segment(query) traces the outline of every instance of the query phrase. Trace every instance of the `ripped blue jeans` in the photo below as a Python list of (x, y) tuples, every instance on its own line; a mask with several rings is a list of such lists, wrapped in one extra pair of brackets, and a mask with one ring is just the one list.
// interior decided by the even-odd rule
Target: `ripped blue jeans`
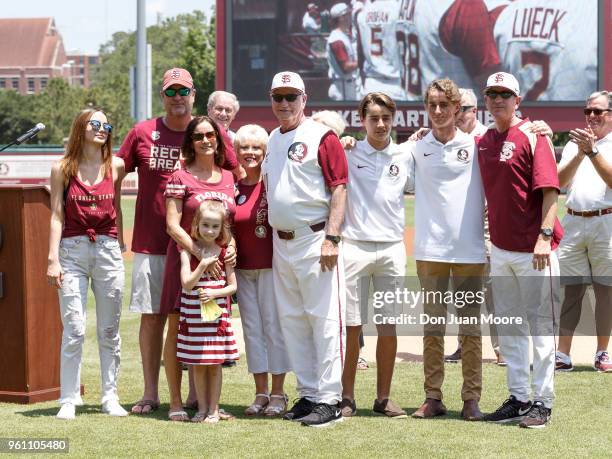
[(63, 331), (61, 351), (61, 370), (60, 374), (61, 390), (60, 403), (71, 403), (78, 405), (83, 403), (80, 394), (80, 376), (82, 352), (85, 335), (87, 294), (90, 281), (95, 300), (97, 325), (97, 334), (101, 373), (101, 385), (102, 403), (108, 400), (118, 400), (117, 389), (117, 382), (120, 363), (120, 348), (121, 342), (119, 330), (124, 284), (124, 265), (118, 240), (107, 236), (98, 235), (95, 242), (91, 242), (87, 236), (80, 236), (64, 238), (60, 241), (59, 258), (64, 275), (61, 289), (58, 290)]

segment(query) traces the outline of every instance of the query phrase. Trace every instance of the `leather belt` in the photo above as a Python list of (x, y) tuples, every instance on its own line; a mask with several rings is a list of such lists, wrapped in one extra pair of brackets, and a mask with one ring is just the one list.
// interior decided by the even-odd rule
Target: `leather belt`
[[(293, 240), (296, 236), (296, 232), (300, 233), (299, 229), (297, 230), (290, 230), (286, 231), (282, 230), (277, 230), (277, 234), (280, 239), (287, 240)], [(324, 221), (319, 223), (312, 225), (304, 227), (302, 228), (309, 228), (313, 233), (321, 231), (325, 228), (326, 222)]]
[(597, 210), (589, 211), (575, 211), (569, 208), (568, 207), (567, 212), (567, 213), (574, 216), (586, 217), (587, 218), (605, 215), (610, 214), (612, 214), (612, 208), (601, 209)]

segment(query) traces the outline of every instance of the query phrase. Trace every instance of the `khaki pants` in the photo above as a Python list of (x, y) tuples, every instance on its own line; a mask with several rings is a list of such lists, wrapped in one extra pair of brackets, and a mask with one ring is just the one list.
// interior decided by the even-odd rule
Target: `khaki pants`
[[(417, 272), (421, 285), (425, 292), (441, 292), (443, 296), (449, 289), (449, 281), (452, 277), (454, 292), (477, 292), (482, 290), (482, 277), (485, 264), (464, 264), (424, 261), (417, 261)], [(459, 332), (462, 351), (462, 364), (463, 384), (461, 394), (462, 400), (479, 400), (482, 388), (482, 344), (480, 327), (478, 319), (477, 324), (459, 324)], [(442, 400), (442, 386), (444, 379), (444, 338), (446, 327), (446, 323), (424, 324), (424, 387), (427, 398)], [(426, 298), (424, 305), (424, 312), (430, 317), (447, 318), (447, 304), (436, 299)], [(458, 317), (480, 317), (480, 301), (460, 308), (456, 308)]]

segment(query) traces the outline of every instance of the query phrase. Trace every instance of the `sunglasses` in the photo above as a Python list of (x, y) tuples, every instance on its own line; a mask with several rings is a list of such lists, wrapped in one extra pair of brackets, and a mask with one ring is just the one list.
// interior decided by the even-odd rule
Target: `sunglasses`
[(108, 123), (101, 123), (100, 121), (96, 120), (91, 120), (90, 119), (89, 124), (94, 132), (98, 132), (101, 128), (108, 133), (112, 133), (112, 125)]
[(271, 96), (275, 103), (280, 103), (284, 100), (287, 100), (287, 102), (293, 102), (302, 94), (298, 94), (292, 93), (294, 94), (272, 94)]
[(585, 115), (587, 117), (593, 114), (596, 116), (600, 116), (604, 113), (607, 112), (612, 111), (612, 110), (608, 109), (596, 109), (584, 108), (583, 111)]
[(174, 97), (177, 93), (181, 96), (187, 96), (191, 93), (191, 89), (183, 87), (178, 89), (168, 88), (162, 92), (168, 97)]
[(509, 91), (498, 92), (494, 91), (489, 91), (485, 92), (485, 95), (494, 100), (498, 97), (501, 97), (502, 99), (506, 99), (506, 100), (512, 97), (515, 97), (515, 94), (513, 92)]
[(202, 133), (193, 133), (191, 137), (193, 141), (201, 141), (205, 138), (209, 141), (217, 140), (216, 139), (217, 137), (215, 131), (208, 131), (210, 132)]
[(461, 106), (461, 111), (462, 113), (468, 111), (473, 108), (475, 107), (473, 106)]

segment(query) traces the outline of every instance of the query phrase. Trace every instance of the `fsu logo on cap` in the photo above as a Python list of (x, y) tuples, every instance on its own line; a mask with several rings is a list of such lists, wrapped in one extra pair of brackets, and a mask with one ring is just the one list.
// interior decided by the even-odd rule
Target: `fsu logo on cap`
[(281, 78), (282, 83), (286, 84), (291, 82), (291, 75), (289, 74), (283, 74)]
[(513, 151), (516, 147), (514, 143), (512, 142), (505, 141), (503, 144), (501, 153), (500, 154), (500, 161), (505, 162), (511, 159), (513, 155)]
[(504, 80), (504, 75), (501, 73), (499, 73), (495, 75), (495, 82), (498, 83), (503, 82)]
[(175, 79), (178, 79), (180, 76), (180, 71), (176, 69), (172, 71), (171, 77)]
[(457, 153), (457, 159), (461, 162), (467, 163), (469, 159), (469, 152), (465, 149), (460, 149)]
[(288, 158), (294, 161), (301, 163), (307, 154), (307, 145), (302, 142), (295, 142), (289, 147), (288, 152)]

